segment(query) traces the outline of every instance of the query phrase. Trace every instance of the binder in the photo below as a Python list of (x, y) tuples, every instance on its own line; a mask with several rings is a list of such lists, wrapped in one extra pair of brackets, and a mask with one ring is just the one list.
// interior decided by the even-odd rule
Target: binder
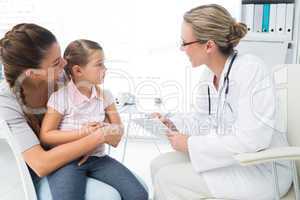
[(295, 3), (295, 0), (242, 0), (242, 4), (277, 4), (282, 3), (280, 4), (287, 3)]
[(242, 22), (246, 24), (247, 26), (248, 31), (252, 32), (253, 30), (253, 26), (254, 10), (254, 4), (248, 4), (246, 5), (242, 5)]
[(276, 32), (276, 25), (277, 9), (277, 5), (275, 4), (271, 4), (270, 7), (269, 25), (269, 32), (273, 33)]
[(287, 35), (288, 35), (290, 40), (292, 40), (293, 26), (294, 10), (294, 4), (287, 4), (286, 9), (286, 19), (285, 23), (286, 21), (285, 31)]
[(285, 28), (286, 12), (287, 4), (277, 4), (277, 8), (276, 25), (276, 32), (279, 33), (283, 33), (281, 34), (285, 33)]
[(254, 17), (253, 21), (254, 19), (253, 28), (254, 32), (262, 32), (262, 27), (263, 11), (263, 4), (255, 4), (254, 7)]
[(262, 32), (269, 32), (269, 25), (270, 9), (270, 4), (263, 4), (263, 10), (262, 25)]

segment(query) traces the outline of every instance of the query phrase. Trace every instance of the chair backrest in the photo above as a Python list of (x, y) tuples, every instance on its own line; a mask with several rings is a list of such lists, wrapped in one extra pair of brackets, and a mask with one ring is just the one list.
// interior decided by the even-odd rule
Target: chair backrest
[(276, 117), (275, 130), (279, 132), (276, 133), (287, 135), (287, 112), (288, 114), (287, 101), (288, 90), (287, 83), (287, 66), (283, 65), (278, 65), (274, 67), (273, 68), (273, 75), (275, 80), (276, 96)]
[(279, 64), (283, 64), (287, 62), (290, 63), (290, 61), (288, 58), (288, 42), (284, 41), (271, 41), (263, 40), (258, 38), (254, 39), (246, 38), (249, 36), (247, 36), (239, 43), (240, 44), (236, 47), (240, 54), (250, 54), (255, 55), (263, 59), (267, 66), (272, 67), (273, 67)]
[[(287, 72), (288, 82), (288, 113), (288, 136), (289, 142), (291, 146), (300, 146), (300, 88), (299, 90), (300, 82), (300, 65), (288, 65), (287, 68), (288, 74)], [(300, 163), (298, 160), (297, 164), (297, 168), (298, 174), (299, 177), (300, 171)]]
[(0, 167), (1, 165), (0, 174), (0, 199), (2, 200), (17, 199), (24, 199), (25, 194), (22, 186), (22, 182), (20, 178), (19, 177), (18, 168), (13, 154), (10, 146), (5, 138), (1, 138), (0, 141)]
[(0, 174), (0, 193), (3, 188), (1, 188), (4, 185), (7, 189), (5, 195), (0, 196), (1, 200), (8, 199), (6, 200), (13, 199), (37, 200), (37, 198), (33, 183), (28, 169), (20, 152), (17, 147), (7, 124), (4, 120), (0, 119), (0, 157), (1, 157), (0, 161), (4, 163), (1, 166)]

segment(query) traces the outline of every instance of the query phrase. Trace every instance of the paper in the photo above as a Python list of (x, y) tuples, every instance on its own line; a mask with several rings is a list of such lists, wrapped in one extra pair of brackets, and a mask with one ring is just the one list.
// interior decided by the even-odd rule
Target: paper
[(159, 119), (155, 118), (134, 118), (136, 119), (132, 119), (132, 121), (140, 126), (153, 135), (157, 137), (164, 138), (166, 138), (166, 134), (169, 129), (167, 126), (162, 123)]

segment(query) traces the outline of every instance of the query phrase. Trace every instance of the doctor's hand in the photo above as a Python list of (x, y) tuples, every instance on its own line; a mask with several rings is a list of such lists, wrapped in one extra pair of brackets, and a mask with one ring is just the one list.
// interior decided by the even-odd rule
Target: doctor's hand
[(178, 131), (174, 123), (168, 118), (164, 116), (159, 113), (155, 112), (156, 113), (152, 113), (151, 115), (153, 118), (157, 118), (170, 129), (173, 131)]
[(188, 153), (188, 136), (183, 134), (176, 131), (169, 131), (168, 133), (167, 131), (167, 136), (173, 149), (184, 153)]

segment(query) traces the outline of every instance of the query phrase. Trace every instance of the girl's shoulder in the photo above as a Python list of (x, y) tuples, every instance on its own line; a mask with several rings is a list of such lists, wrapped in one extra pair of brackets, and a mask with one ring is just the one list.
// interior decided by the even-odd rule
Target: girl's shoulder
[(68, 95), (69, 91), (68, 93), (68, 86), (66, 85), (59, 87), (57, 90), (52, 93), (51, 92), (50, 98), (51, 96), (55, 97), (53, 96), (58, 97), (66, 97), (64, 96)]
[(112, 104), (113, 102), (114, 104), (114, 98), (111, 92), (109, 91), (111, 90), (100, 88), (102, 87), (96, 86), (97, 95), (101, 98), (99, 99), (103, 99), (104, 105), (106, 107)]

